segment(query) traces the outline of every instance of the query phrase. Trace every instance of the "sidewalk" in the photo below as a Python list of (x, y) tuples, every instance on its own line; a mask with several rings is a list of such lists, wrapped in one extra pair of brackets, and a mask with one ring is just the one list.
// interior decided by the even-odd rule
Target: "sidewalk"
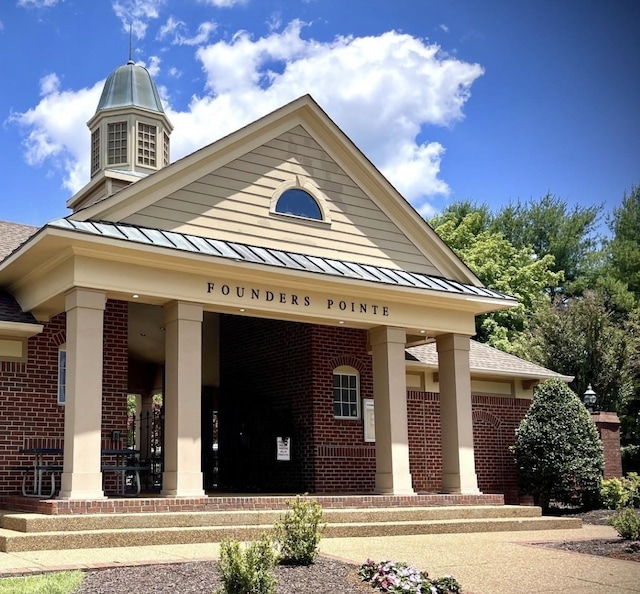
[[(465, 594), (531, 594), (544, 593), (599, 594), (640, 592), (640, 563), (615, 560), (529, 545), (533, 542), (601, 538), (614, 538), (618, 535), (612, 527), (585, 525), (583, 529), (515, 532), (323, 539), (320, 547), (322, 553), (360, 564), (369, 557), (377, 561), (385, 559), (409, 562), (435, 576), (453, 573), (463, 586)], [(40, 551), (17, 553), (0, 553), (0, 577), (63, 569), (80, 569), (154, 563), (166, 563), (217, 559), (219, 552), (219, 544), (193, 544), (62, 551)]]

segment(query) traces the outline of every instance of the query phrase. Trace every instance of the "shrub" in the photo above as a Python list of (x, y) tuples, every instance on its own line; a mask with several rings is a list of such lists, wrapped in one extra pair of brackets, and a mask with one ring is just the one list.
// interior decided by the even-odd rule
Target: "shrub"
[(243, 549), (238, 541), (226, 540), (221, 543), (219, 569), (222, 584), (222, 588), (218, 590), (219, 594), (274, 594), (276, 590), (276, 578), (273, 570), (278, 559), (271, 540), (267, 535), (263, 534), (261, 540), (247, 544)]
[(620, 536), (626, 540), (640, 540), (640, 517), (631, 507), (624, 507), (618, 511), (607, 520), (617, 531)]
[(377, 563), (369, 559), (360, 567), (358, 574), (363, 581), (370, 583), (372, 587), (377, 588), (383, 592), (415, 594), (419, 593), (430, 594), (458, 594), (461, 590), (461, 586), (453, 576), (447, 575), (440, 578), (431, 579), (426, 571), (419, 570), (404, 562), (381, 561)]
[(523, 494), (533, 495), (536, 502), (547, 511), (551, 500), (567, 504), (579, 502), (584, 506), (593, 505), (598, 501), (604, 463), (602, 447), (596, 428), (588, 412), (576, 394), (563, 381), (552, 379), (541, 384), (536, 390), (532, 404), (516, 431), (515, 445), (510, 449), (515, 455), (518, 472), (519, 487)]
[(623, 481), (619, 478), (613, 478), (609, 479), (603, 479), (600, 490), (600, 494), (603, 506), (609, 509), (617, 509), (626, 505), (627, 500), (627, 496)]
[(621, 479), (619, 478), (606, 479), (602, 481), (600, 492), (603, 505), (609, 509), (617, 509), (625, 506), (636, 507), (640, 507), (640, 476), (636, 473), (631, 472), (627, 477)]
[(318, 556), (318, 547), (324, 527), (321, 523), (323, 512), (322, 508), (314, 499), (304, 499), (297, 495), (295, 500), (286, 502), (290, 510), (275, 524), (276, 539), (280, 550), (281, 562), (285, 564), (298, 565), (311, 565)]

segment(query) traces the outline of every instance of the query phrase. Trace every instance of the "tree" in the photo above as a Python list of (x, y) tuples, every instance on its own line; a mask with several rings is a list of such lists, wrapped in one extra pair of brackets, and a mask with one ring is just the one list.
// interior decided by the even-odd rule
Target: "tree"
[(628, 350), (627, 346), (628, 340), (627, 334), (616, 324), (611, 313), (606, 308), (602, 294), (595, 292), (586, 292), (582, 298), (568, 298), (557, 296), (549, 306), (539, 308), (532, 317), (525, 338), (518, 344), (517, 353), (527, 359), (566, 375), (575, 376), (570, 385), (578, 394), (583, 394), (589, 384), (597, 391), (599, 410), (618, 411), (622, 398), (625, 379), (622, 372), (626, 364)]
[(519, 488), (523, 494), (533, 495), (537, 504), (548, 510), (551, 501), (568, 504), (578, 501), (587, 506), (597, 500), (601, 482), (604, 463), (602, 446), (594, 423), (578, 396), (562, 381), (553, 379), (545, 382), (536, 388), (532, 404), (516, 431), (515, 444), (512, 448), (518, 469)]
[(609, 225), (614, 237), (607, 246), (610, 257), (610, 263), (615, 277), (622, 282), (627, 284), (629, 289), (635, 296), (636, 300), (640, 300), (640, 185), (632, 187), (630, 194), (625, 193), (620, 207), (614, 209)]
[(530, 247), (539, 259), (547, 255), (552, 255), (555, 261), (550, 270), (563, 273), (563, 283), (557, 286), (548, 286), (550, 290), (573, 294), (572, 284), (591, 269), (593, 262), (590, 256), (596, 252), (599, 242), (596, 232), (596, 228), (603, 206), (582, 207), (576, 204), (571, 210), (565, 200), (548, 193), (537, 201), (531, 200), (525, 203), (519, 201), (504, 208), (496, 215), (491, 224), (490, 229), (499, 232), (517, 248)]
[(486, 287), (516, 297), (521, 302), (518, 307), (478, 317), (476, 321), (477, 339), (507, 351), (512, 351), (514, 341), (527, 326), (528, 319), (537, 308), (540, 301), (549, 300), (544, 290), (548, 285), (560, 282), (561, 274), (552, 272), (553, 259), (550, 255), (538, 259), (529, 247), (516, 248), (498, 232), (489, 230), (489, 220), (486, 206), (477, 207), (468, 202), (454, 205), (429, 221), (439, 235), (469, 267)]

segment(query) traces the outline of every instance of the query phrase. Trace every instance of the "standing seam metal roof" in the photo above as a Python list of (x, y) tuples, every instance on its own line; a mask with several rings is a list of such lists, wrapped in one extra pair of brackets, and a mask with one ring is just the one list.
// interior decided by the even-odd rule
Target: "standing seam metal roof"
[(440, 277), (377, 266), (304, 254), (193, 235), (126, 224), (106, 222), (78, 221), (67, 219), (58, 219), (47, 224), (46, 227), (56, 228), (174, 250), (272, 266), (391, 285), (407, 287), (502, 300), (508, 302), (518, 302), (515, 298), (487, 288), (473, 286)]
[(150, 74), (144, 67), (137, 65), (132, 61), (117, 68), (107, 77), (97, 108), (96, 113), (102, 110), (123, 107), (136, 106), (162, 113), (164, 112), (157, 88)]

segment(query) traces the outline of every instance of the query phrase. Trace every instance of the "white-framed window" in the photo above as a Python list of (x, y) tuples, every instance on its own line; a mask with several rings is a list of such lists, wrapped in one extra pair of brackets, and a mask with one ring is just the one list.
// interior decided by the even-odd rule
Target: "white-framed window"
[(107, 155), (107, 161), (108, 165), (126, 164), (128, 160), (127, 149), (127, 121), (108, 124)]
[(91, 136), (91, 175), (95, 174), (100, 168), (100, 128), (96, 128), (92, 133)]
[(66, 401), (66, 380), (67, 356), (66, 347), (59, 347), (58, 354), (58, 374), (57, 395), (58, 405), (64, 405)]
[(139, 165), (147, 166), (155, 168), (157, 163), (156, 138), (156, 126), (138, 122), (137, 131), (138, 129), (137, 156), (137, 161)]
[(360, 399), (359, 376), (357, 370), (347, 366), (342, 366), (334, 370), (333, 375), (333, 390), (334, 418), (360, 419)]

